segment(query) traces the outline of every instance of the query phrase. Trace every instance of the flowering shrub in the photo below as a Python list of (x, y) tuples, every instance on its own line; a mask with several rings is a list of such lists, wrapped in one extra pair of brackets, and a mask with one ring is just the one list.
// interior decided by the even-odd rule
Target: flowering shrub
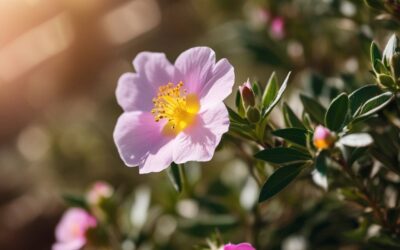
[[(165, 206), (166, 214), (180, 217), (177, 222), (169, 217), (163, 217), (164, 228), (171, 234), (178, 230), (204, 238), (203, 244), (195, 246), (199, 249), (249, 250), (260, 249), (275, 249), (284, 244), (285, 249), (307, 249), (307, 242), (298, 234), (302, 225), (308, 225), (300, 232), (305, 235), (311, 231), (321, 237), (327, 237), (322, 231), (340, 224), (346, 232), (338, 232), (326, 241), (349, 242), (369, 249), (380, 248), (395, 249), (400, 247), (400, 214), (398, 194), (400, 171), (399, 153), (400, 145), (400, 45), (397, 35), (393, 34), (382, 51), (375, 42), (370, 42), (369, 67), (374, 81), (357, 87), (346, 86), (345, 91), (335, 88), (329, 98), (320, 98), (322, 90), (317, 88), (313, 94), (299, 94), (298, 105), (303, 111), (284, 101), (296, 71), (296, 66), (280, 81), (276, 73), (272, 73), (265, 85), (249, 79), (235, 89), (235, 69), (227, 59), (216, 60), (215, 52), (207, 47), (190, 48), (179, 55), (173, 64), (162, 53), (140, 52), (133, 61), (135, 73), (125, 73), (120, 77), (116, 91), (116, 98), (123, 111), (115, 126), (114, 140), (121, 159), (129, 167), (138, 167), (141, 174), (166, 171), (177, 194), (163, 199), (178, 200), (176, 208)], [(109, 184), (97, 182), (85, 197), (65, 197), (70, 203), (81, 208), (69, 210), (57, 228), (57, 242), (54, 249), (78, 249), (84, 245), (120, 247), (125, 246), (140, 247), (158, 227), (145, 218), (150, 211), (161, 217), (164, 211), (150, 209), (149, 191), (143, 191), (135, 196), (136, 202), (129, 213), (123, 209), (125, 202)], [(235, 157), (246, 165), (246, 187), (237, 188), (232, 172), (224, 172), (223, 178), (234, 184), (231, 191), (220, 183), (209, 183), (210, 187), (199, 191), (195, 186), (199, 179), (188, 174), (191, 162), (213, 162), (215, 153), (219, 148), (232, 150)], [(261, 21), (267, 24), (272, 15), (270, 36), (278, 42), (289, 35), (284, 18), (262, 10)], [(287, 204), (305, 204), (307, 212), (292, 217), (288, 224), (279, 204)], [(372, 7), (387, 12), (394, 20), (398, 14), (396, 1), (365, 1)], [(238, 236), (250, 243), (230, 244), (235, 239), (224, 232), (239, 225), (249, 230)], [(319, 201), (308, 207), (300, 183), (308, 185)], [(237, 204), (223, 204), (223, 197), (231, 195), (240, 200), (243, 210), (236, 209)], [(234, 105), (228, 105), (223, 102), (234, 89)], [(133, 224), (128, 227), (121, 218), (124, 213), (128, 213)], [(245, 188), (256, 186), (257, 193), (255, 200)], [(274, 61), (287, 68), (282, 56)], [(257, 55), (263, 50), (250, 46)], [(287, 192), (301, 198), (287, 198)], [(213, 199), (213, 192), (220, 193), (218, 199)], [(239, 189), (240, 195), (232, 195), (234, 189)], [(329, 223), (321, 222), (326, 217), (332, 218)], [(315, 76), (313, 82), (324, 81)], [(333, 249), (326, 245), (318, 249)], [(293, 248), (293, 244), (301, 245), (302, 248)], [(214, 171), (222, 171), (214, 164)], [(274, 217), (279, 217), (279, 223), (275, 222)], [(69, 243), (73, 246), (61, 248)]]

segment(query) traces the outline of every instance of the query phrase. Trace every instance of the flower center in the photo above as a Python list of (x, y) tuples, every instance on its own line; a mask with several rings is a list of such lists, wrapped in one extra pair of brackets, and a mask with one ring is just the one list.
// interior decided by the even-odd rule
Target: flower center
[(187, 94), (183, 87), (183, 83), (182, 81), (177, 84), (169, 83), (165, 85), (160, 86), (156, 97), (153, 99), (154, 107), (151, 111), (155, 118), (156, 123), (157, 122), (163, 119), (169, 120), (168, 121), (163, 130), (163, 133), (167, 135), (175, 135), (182, 131), (189, 126), (195, 122), (196, 115), (200, 108), (198, 97), (194, 94)]

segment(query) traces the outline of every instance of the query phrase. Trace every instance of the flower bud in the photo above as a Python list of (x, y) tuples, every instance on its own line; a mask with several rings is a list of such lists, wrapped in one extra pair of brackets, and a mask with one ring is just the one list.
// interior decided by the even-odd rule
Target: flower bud
[(90, 205), (99, 205), (102, 200), (109, 198), (112, 196), (114, 191), (112, 186), (105, 182), (101, 181), (96, 181), (92, 186), (88, 192), (86, 198), (87, 196), (87, 200)]
[(314, 146), (318, 149), (322, 149), (320, 150), (331, 148), (335, 142), (336, 140), (336, 136), (327, 128), (321, 125), (318, 125), (315, 130), (314, 133), (313, 140)]
[(260, 119), (260, 113), (258, 109), (254, 107), (249, 107), (246, 112), (246, 116), (250, 122), (255, 123), (257, 123)]
[(243, 101), (244, 107), (245, 109), (250, 106), (253, 107), (255, 106), (255, 96), (250, 83), (248, 79), (247, 81), (240, 86), (239, 85), (239, 90)]

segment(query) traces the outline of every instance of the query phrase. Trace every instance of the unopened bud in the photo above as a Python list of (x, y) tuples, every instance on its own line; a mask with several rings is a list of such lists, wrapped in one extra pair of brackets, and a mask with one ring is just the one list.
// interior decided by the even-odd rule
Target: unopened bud
[(257, 123), (260, 119), (260, 113), (258, 109), (253, 107), (250, 107), (247, 109), (246, 116), (250, 122), (255, 123)]
[(239, 85), (239, 90), (243, 101), (244, 107), (245, 109), (250, 106), (253, 107), (255, 106), (255, 96), (250, 83), (248, 79), (247, 81), (240, 86)]
[(313, 140), (314, 146), (318, 149), (322, 149), (320, 150), (331, 148), (334, 144), (336, 140), (336, 136), (327, 128), (321, 125), (318, 125), (315, 130), (314, 133)]
[(399, 40), (395, 33), (393, 34), (388, 41), (382, 55), (383, 62), (386, 66), (390, 66), (392, 59), (392, 58), (396, 52), (396, 51), (400, 49), (399, 42)]

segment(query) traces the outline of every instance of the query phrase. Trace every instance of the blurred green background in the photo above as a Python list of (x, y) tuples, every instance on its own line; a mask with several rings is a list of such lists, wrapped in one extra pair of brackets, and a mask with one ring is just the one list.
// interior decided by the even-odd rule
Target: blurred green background
[[(249, 78), (264, 84), (273, 70), (282, 78), (289, 71), (293, 71), (289, 94), (285, 98), (296, 112), (300, 112), (297, 93), (301, 90), (312, 95), (322, 95), (321, 101), (326, 103), (340, 90), (346, 90), (372, 82), (368, 62), (368, 51), (371, 40), (384, 41), (393, 29), (398, 27), (397, 21), (370, 10), (360, 0), (283, 0), (279, 1), (219, 0), (1, 0), (0, 6), (0, 160), (0, 250), (49, 249), (54, 240), (54, 228), (65, 207), (62, 193), (81, 194), (94, 180), (106, 180), (116, 188), (121, 201), (121, 222), (138, 242), (125, 242), (124, 249), (191, 249), (213, 233), (217, 223), (225, 241), (253, 240), (251, 223), (255, 218), (251, 211), (258, 196), (258, 186), (248, 175), (245, 163), (234, 159), (235, 151), (228, 145), (222, 145), (212, 162), (204, 164), (189, 164), (188, 171), (192, 194), (180, 197), (174, 192), (165, 172), (140, 176), (137, 169), (125, 167), (119, 157), (112, 139), (112, 133), (117, 118), (122, 111), (116, 103), (114, 93), (118, 77), (124, 72), (133, 71), (131, 61), (139, 51), (164, 51), (172, 62), (180, 52), (194, 46), (205, 45), (216, 50), (218, 58), (226, 57), (235, 66), (237, 86)], [(359, 223), (351, 205), (339, 202), (307, 180), (303, 180), (268, 205), (262, 205), (262, 214), (271, 223), (259, 231), (259, 241), (270, 249), (300, 250), (305, 249), (367, 249), (344, 233), (356, 228)], [(272, 25), (276, 18), (281, 19), (280, 27)], [(227, 101), (228, 106), (233, 100), (232, 95)]]

